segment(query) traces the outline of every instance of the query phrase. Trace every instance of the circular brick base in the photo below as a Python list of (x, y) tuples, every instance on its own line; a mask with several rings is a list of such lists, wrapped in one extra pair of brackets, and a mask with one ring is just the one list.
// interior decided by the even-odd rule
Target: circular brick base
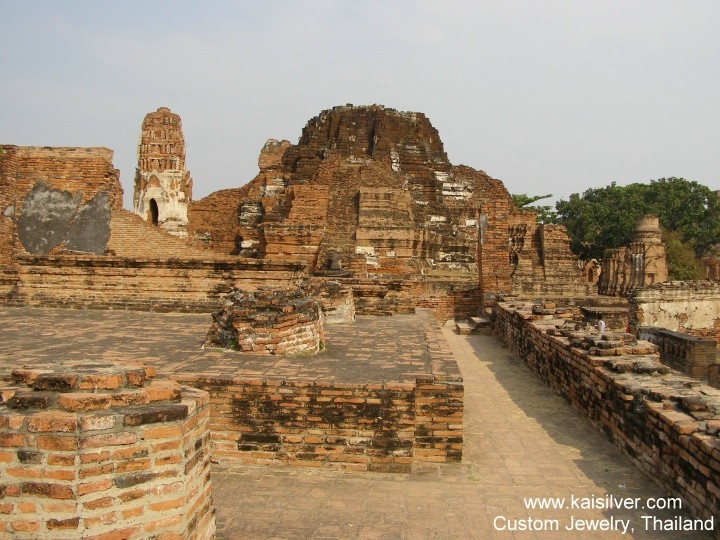
[(153, 380), (154, 370), (147, 368), (120, 368), (108, 365), (86, 364), (70, 366), (63, 372), (39, 369), (19, 369), (12, 372), (13, 386), (0, 388), (0, 536), (11, 534), (41, 539), (114, 538), (133, 539), (160, 535), (164, 538), (212, 538), (215, 528), (209, 478), (209, 399), (207, 393), (166, 380)]

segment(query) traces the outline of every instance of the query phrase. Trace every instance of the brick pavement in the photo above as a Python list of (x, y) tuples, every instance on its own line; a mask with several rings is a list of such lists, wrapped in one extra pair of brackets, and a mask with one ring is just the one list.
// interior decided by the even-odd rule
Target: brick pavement
[[(585, 424), (560, 397), (554, 395), (491, 337), (483, 336), (458, 336), (447, 326), (442, 331), (452, 349), (465, 381), (465, 448), (462, 464), (415, 465), (411, 474), (361, 473), (334, 470), (252, 466), (213, 468), (213, 485), (218, 521), (218, 539), (313, 539), (350, 538), (417, 539), (512, 538), (523, 539), (602, 538), (691, 539), (708, 537), (700, 534), (645, 531), (640, 515), (648, 513), (665, 519), (682, 511), (597, 510), (563, 510), (527, 511), (522, 502), (525, 497), (577, 497), (610, 494), (620, 497), (638, 497), (642, 502), (663, 496), (650, 480), (634, 469), (609, 442)], [(175, 370), (223, 365), (228, 353), (198, 349), (210, 320), (194, 315), (167, 315), (114, 312), (84, 312), (6, 308), (0, 309), (0, 364), (6, 369), (37, 359), (45, 361), (61, 358), (116, 360), (141, 359)], [(393, 369), (389, 347), (399, 353), (420, 352), (406, 357), (408, 365), (393, 374), (410, 373), (422, 366), (421, 338), (405, 320), (393, 317), (373, 321), (384, 325), (368, 328), (362, 339), (348, 339), (346, 353), (355, 350), (375, 367), (368, 369), (346, 367), (346, 377), (376, 376)], [(572, 517), (590, 519), (630, 519), (633, 533), (564, 531)], [(500, 525), (530, 516), (543, 520), (557, 520), (558, 530), (506, 532), (494, 530), (493, 523)], [(401, 343), (378, 346), (379, 354), (373, 354), (372, 340), (383, 344), (380, 329), (396, 326), (409, 328)], [(295, 359), (273, 359), (279, 364), (241, 366), (237, 369), (294, 370)]]

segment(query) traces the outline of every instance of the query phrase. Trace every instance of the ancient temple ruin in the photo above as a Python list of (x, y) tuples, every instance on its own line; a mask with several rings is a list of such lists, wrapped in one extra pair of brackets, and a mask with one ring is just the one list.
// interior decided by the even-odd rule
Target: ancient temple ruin
[(148, 222), (163, 228), (172, 234), (183, 237), (187, 235), (187, 207), (192, 198), (192, 180), (186, 168), (185, 157), (185, 145), (180, 116), (165, 107), (160, 107), (154, 112), (147, 114), (144, 119), (138, 146), (138, 163), (136, 171), (133, 198), (134, 212)]
[(629, 246), (608, 250), (600, 265), (600, 270), (598, 278), (598, 293), (605, 295), (611, 295), (624, 296), (635, 289), (667, 281), (668, 277), (668, 271), (664, 244), (661, 238), (661, 231), (658, 218), (654, 216), (645, 216), (637, 221), (632, 241)]

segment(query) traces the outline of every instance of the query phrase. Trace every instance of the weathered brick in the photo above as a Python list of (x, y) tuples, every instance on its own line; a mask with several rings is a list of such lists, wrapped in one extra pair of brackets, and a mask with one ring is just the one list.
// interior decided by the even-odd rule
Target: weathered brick
[(46, 409), (53, 405), (56, 399), (56, 394), (52, 392), (17, 392), (13, 397), (8, 400), (7, 405), (12, 409), (18, 409), (22, 410), (27, 409)]
[(46, 373), (38, 375), (32, 383), (32, 388), (37, 391), (49, 391), (62, 392), (72, 390), (77, 384), (78, 380), (78, 376), (75, 374)]
[(129, 426), (135, 426), (147, 424), (166, 422), (170, 422), (187, 418), (188, 414), (188, 406), (180, 403), (170, 403), (172, 404), (154, 405), (149, 405), (125, 414), (124, 421), (124, 425)]
[(28, 417), (27, 424), (29, 432), (72, 432), (77, 430), (78, 426), (78, 420), (76, 415), (57, 411), (43, 411)]
[(0, 433), (0, 447), (21, 447), (25, 446), (25, 436), (21, 434), (13, 433)]
[(116, 423), (116, 417), (113, 415), (109, 415), (83, 415), (80, 420), (80, 429), (83, 431), (92, 431), (110, 429), (114, 428)]
[(77, 529), (79, 525), (80, 519), (79, 517), (73, 517), (75, 518), (59, 519), (52, 518), (46, 521), (46, 527), (51, 530), (56, 529)]
[(38, 449), (56, 451), (63, 451), (76, 450), (78, 447), (78, 441), (76, 437), (67, 435), (40, 435), (36, 437), (36, 444)]
[(121, 387), (123, 383), (123, 379), (121, 373), (115, 373), (111, 374), (83, 374), (80, 379), (79, 388), (85, 390), (91, 390), (96, 391), (97, 389), (106, 390), (113, 390)]
[(71, 499), (75, 497), (73, 490), (70, 486), (66, 485), (37, 482), (27, 482), (20, 485), (21, 494), (31, 495), (56, 499)]
[(112, 403), (112, 396), (108, 394), (82, 393), (66, 393), (58, 395), (58, 405), (62, 408), (68, 411), (82, 411), (107, 409), (111, 407)]
[(87, 436), (80, 439), (80, 448), (96, 448), (108, 446), (113, 446), (128, 445), (137, 442), (137, 434), (130, 432), (119, 432), (115, 433), (111, 433)]

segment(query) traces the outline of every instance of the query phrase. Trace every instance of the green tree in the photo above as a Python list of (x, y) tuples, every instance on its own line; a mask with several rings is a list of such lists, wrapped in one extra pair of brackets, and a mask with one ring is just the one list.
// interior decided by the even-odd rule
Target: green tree
[(700, 280), (704, 277), (702, 268), (697, 259), (692, 243), (683, 241), (681, 233), (677, 231), (664, 231), (662, 237), (665, 244), (668, 268), (669, 280)]
[(512, 194), (511, 196), (517, 208), (526, 209), (536, 212), (536, 223), (557, 223), (557, 215), (550, 205), (538, 206), (529, 206), (538, 201), (552, 197), (552, 194), (534, 196), (530, 196), (526, 194)]
[(663, 229), (672, 232), (678, 232), (681, 241), (694, 246), (696, 256), (706, 252), (709, 247), (720, 242), (720, 206), (717, 195), (706, 186), (680, 178), (668, 178), (652, 181), (647, 184), (637, 183), (622, 187), (612, 183), (608, 187), (588, 189), (582, 195), (574, 194), (567, 200), (560, 200), (556, 205), (558, 222), (566, 226), (573, 251), (583, 259), (602, 258), (605, 249), (626, 246), (631, 240), (637, 220), (648, 213), (657, 216)]

